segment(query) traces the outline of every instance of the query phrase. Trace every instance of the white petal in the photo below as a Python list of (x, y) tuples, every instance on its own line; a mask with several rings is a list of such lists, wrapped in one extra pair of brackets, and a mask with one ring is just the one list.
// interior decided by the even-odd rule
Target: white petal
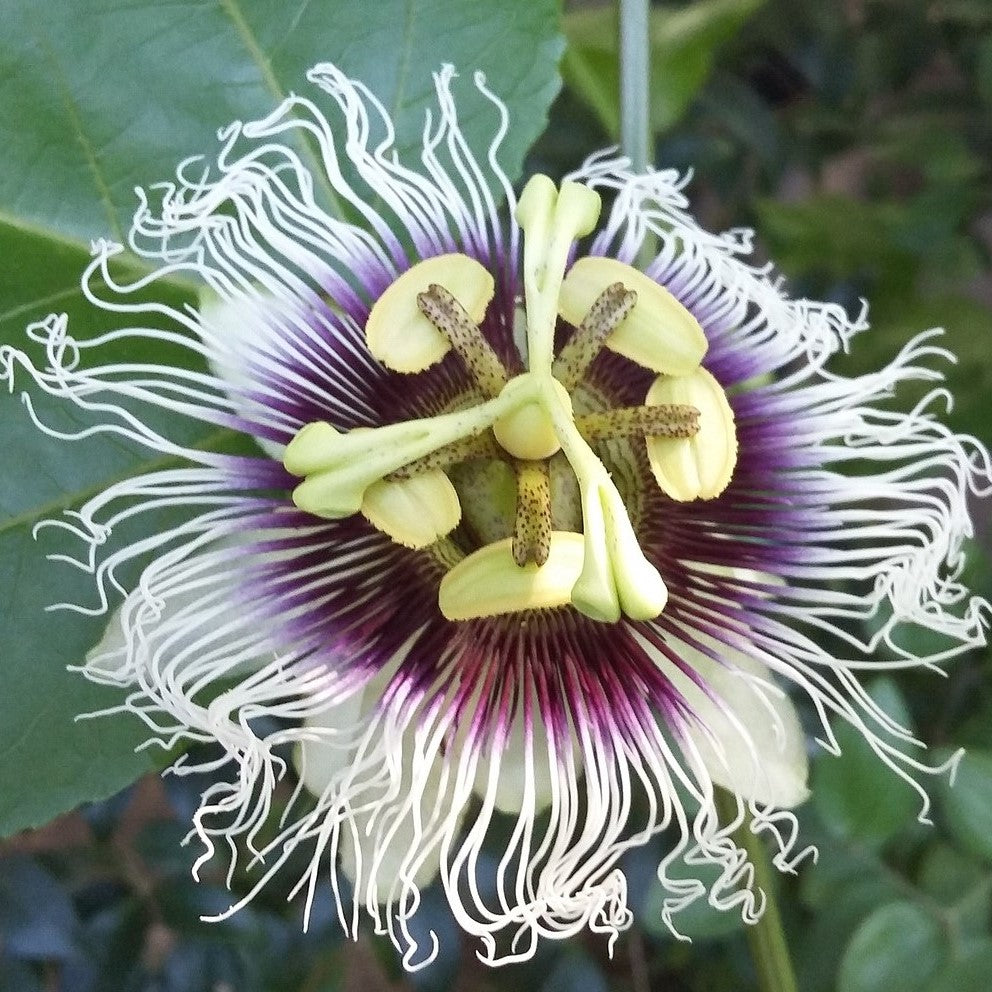
[[(187, 582), (173, 583), (167, 588), (152, 586), (148, 591), (136, 590), (111, 614), (100, 640), (85, 656), (85, 668), (94, 674), (120, 678), (135, 664), (136, 656), (155, 659), (155, 670), (173, 669), (175, 674), (201, 661), (206, 655), (223, 655), (225, 642), (243, 641), (246, 624), (243, 600), (237, 594), (235, 577), (231, 571), (231, 552), (250, 545), (260, 535), (252, 534), (244, 537), (219, 539), (202, 552), (203, 564), (192, 570)], [(249, 657), (239, 647), (238, 656), (224, 671), (224, 678), (237, 678), (259, 670), (273, 660), (269, 651)], [(209, 567), (208, 556), (218, 556), (215, 565)], [(278, 555), (261, 555), (259, 560), (273, 560)]]
[(561, 760), (549, 752), (549, 747), (554, 748), (550, 733), (539, 712), (532, 711), (533, 733), (532, 750), (527, 747), (523, 716), (518, 713), (512, 723), (508, 738), (498, 755), (480, 761), (473, 788), (477, 795), (484, 800), (490, 787), (491, 766), (498, 760), (498, 777), (494, 786), (494, 804), (497, 809), (509, 813), (519, 813), (525, 804), (525, 797), (528, 787), (533, 789), (534, 812), (539, 812), (550, 805), (553, 797), (552, 780), (557, 779)]
[[(199, 302), (200, 319), (210, 343), (212, 352), (209, 363), (213, 373), (227, 385), (228, 396), (236, 400), (242, 390), (253, 385), (253, 380), (248, 372), (244, 356), (253, 350), (272, 333), (266, 318), (275, 312), (275, 303), (260, 295), (255, 299), (224, 300), (210, 292), (203, 292)], [(256, 441), (263, 451), (275, 460), (282, 461), (284, 447), (266, 438), (256, 437)]]
[(794, 707), (763, 664), (739, 650), (711, 641), (713, 647), (724, 661), (722, 665), (688, 644), (676, 644), (677, 654), (701, 676), (708, 687), (709, 695), (666, 659), (656, 658), (659, 665), (686, 700), (692, 712), (685, 730), (686, 740), (679, 741), (688, 763), (717, 784), (741, 797), (787, 809), (807, 799), (808, 760), (804, 735)]
[(440, 831), (453, 835), (458, 832), (464, 811), (450, 808), (451, 781), (442, 796), (443, 779), (439, 762), (433, 762), (426, 774), (414, 774), (411, 756), (415, 746), (412, 733), (404, 734), (402, 776), (395, 798), (377, 803), (367, 790), (356, 800), (367, 808), (355, 814), (353, 824), (343, 827), (339, 848), (341, 870), (352, 882), (365, 901), (383, 905), (395, 900), (399, 887), (411, 883), (419, 888), (428, 885), (440, 871)]
[(315, 732), (312, 739), (302, 740), (296, 746), (293, 757), (294, 765), (306, 789), (315, 796), (320, 797), (328, 787), (352, 761), (355, 753), (359, 726), (381, 698), (401, 659), (409, 651), (409, 640), (367, 683), (333, 703), (305, 718), (303, 727)]
[(126, 665), (127, 651), (127, 639), (124, 632), (122, 618), (122, 607), (118, 607), (111, 615), (100, 640), (85, 656), (85, 666), (88, 671), (100, 674), (112, 674)]
[(300, 741), (294, 750), (293, 763), (305, 788), (314, 796), (320, 797), (352, 761), (355, 748), (353, 730), (360, 721), (368, 689), (364, 686), (342, 700), (313, 714), (304, 721), (304, 727), (315, 732), (314, 738)]

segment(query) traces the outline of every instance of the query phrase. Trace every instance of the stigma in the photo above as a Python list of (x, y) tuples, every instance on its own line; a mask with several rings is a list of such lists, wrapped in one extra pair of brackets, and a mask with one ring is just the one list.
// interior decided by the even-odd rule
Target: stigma
[[(652, 487), (678, 503), (719, 497), (732, 478), (738, 453), (734, 417), (721, 385), (702, 365), (708, 342), (696, 318), (664, 288), (637, 269), (615, 259), (588, 255), (571, 262), (576, 243), (594, 230), (601, 208), (599, 196), (586, 186), (565, 181), (560, 188), (540, 174), (529, 180), (514, 213), (523, 237), (523, 299), (516, 302), (525, 330), (520, 370), (507, 368), (483, 329), (495, 292), (495, 278), (480, 262), (461, 252), (442, 255), (416, 263), (389, 285), (372, 307), (364, 329), (370, 354), (390, 371), (416, 376), (454, 353), (468, 383), (463, 394), (434, 416), (342, 432), (326, 422), (309, 423), (285, 448), (285, 469), (302, 479), (292, 495), (297, 507), (328, 520), (359, 514), (396, 543), (433, 556), (443, 572), (438, 591), (439, 610), (451, 622), (544, 609), (571, 608), (599, 622), (655, 619), (668, 603), (664, 578), (642, 549), (628, 505), (633, 495), (628, 481), (625, 501), (613, 476), (633, 474), (633, 488)], [(590, 384), (590, 372), (604, 348), (654, 376), (640, 406), (619, 405)], [(649, 471), (620, 473), (614, 461), (626, 451), (630, 465), (648, 464)]]

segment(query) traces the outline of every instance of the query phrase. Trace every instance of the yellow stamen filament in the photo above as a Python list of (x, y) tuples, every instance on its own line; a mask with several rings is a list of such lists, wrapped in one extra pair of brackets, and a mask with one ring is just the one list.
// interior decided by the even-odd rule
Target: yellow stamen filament
[(551, 499), (550, 480), (546, 461), (529, 462), (517, 461), (515, 466), (517, 485), (517, 501), (515, 523), (512, 545), (512, 555), (515, 563), (521, 567), (530, 562), (540, 565), (545, 564), (549, 555), (552, 530)]
[(482, 333), (478, 325), (452, 295), (442, 286), (432, 282), (427, 290), (417, 295), (417, 304), (421, 311), (444, 336), (461, 358), (482, 392), (490, 397), (496, 397), (508, 381), (508, 377), (497, 355)]
[(463, 254), (449, 254), (428, 259), (413, 266), (388, 287), (372, 308), (365, 326), (366, 341), (373, 356), (389, 369), (405, 373), (414, 373), (424, 370), (441, 359), (451, 347), (450, 342), (421, 311), (416, 298), (433, 284), (457, 287), (457, 299), (469, 318), (477, 324), (481, 321), (494, 292), (494, 278), (481, 263)]
[(701, 368), (686, 376), (657, 378), (646, 396), (647, 405), (689, 404), (700, 410), (699, 431), (692, 438), (648, 437), (646, 443), (650, 465), (659, 487), (674, 500), (712, 499), (720, 495), (729, 483), (736, 463), (737, 443), (734, 415), (721, 386), (707, 370)]
[(570, 269), (562, 284), (558, 302), (559, 314), (577, 328), (605, 289), (618, 282), (637, 294), (637, 301), (631, 312), (606, 339), (605, 346), (642, 366), (660, 373), (675, 375), (688, 374), (698, 367), (708, 347), (704, 333), (693, 315), (666, 290), (647, 276), (630, 266), (610, 258), (588, 256), (578, 260)]
[(616, 328), (632, 311), (637, 301), (637, 294), (626, 289), (619, 281), (603, 289), (577, 327), (575, 332), (556, 357), (553, 367), (553, 374), (566, 390), (571, 391), (579, 385), (610, 335)]

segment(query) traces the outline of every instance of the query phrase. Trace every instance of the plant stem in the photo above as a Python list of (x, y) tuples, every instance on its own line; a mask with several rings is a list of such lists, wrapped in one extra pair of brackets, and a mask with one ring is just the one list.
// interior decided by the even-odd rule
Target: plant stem
[[(634, 174), (645, 174), (654, 159), (654, 138), (650, 120), (650, 30), (649, 26), (650, 0), (619, 0), (620, 140), (621, 152), (629, 158)], [(646, 269), (657, 253), (656, 237), (647, 230), (637, 255), (637, 264)]]
[[(765, 894), (766, 902), (763, 914), (756, 923), (746, 928), (746, 935), (761, 992), (797, 992), (797, 984), (783, 928), (775, 893), (776, 880), (764, 842), (751, 830), (746, 816), (744, 821), (733, 832), (734, 839), (745, 851), (754, 868), (754, 882)], [(721, 790), (716, 790), (716, 803), (720, 818), (726, 824), (737, 818), (737, 798)]]
[(633, 172), (643, 173), (653, 157), (649, 107), (650, 79), (649, 0), (619, 0), (619, 43), (621, 151), (630, 158)]

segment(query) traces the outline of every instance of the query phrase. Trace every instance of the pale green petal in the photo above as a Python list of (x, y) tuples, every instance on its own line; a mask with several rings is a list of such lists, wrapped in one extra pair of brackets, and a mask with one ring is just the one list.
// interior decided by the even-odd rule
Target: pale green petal
[(656, 656), (656, 661), (686, 700), (692, 712), (685, 732), (688, 740), (680, 742), (687, 761), (718, 785), (745, 799), (767, 803), (786, 809), (802, 803), (807, 797), (808, 760), (805, 739), (793, 704), (776, 685), (769, 669), (749, 655), (713, 641), (713, 646), (725, 663), (721, 665), (693, 647), (681, 643), (674, 645), (680, 657), (703, 678), (714, 700), (666, 659)]

